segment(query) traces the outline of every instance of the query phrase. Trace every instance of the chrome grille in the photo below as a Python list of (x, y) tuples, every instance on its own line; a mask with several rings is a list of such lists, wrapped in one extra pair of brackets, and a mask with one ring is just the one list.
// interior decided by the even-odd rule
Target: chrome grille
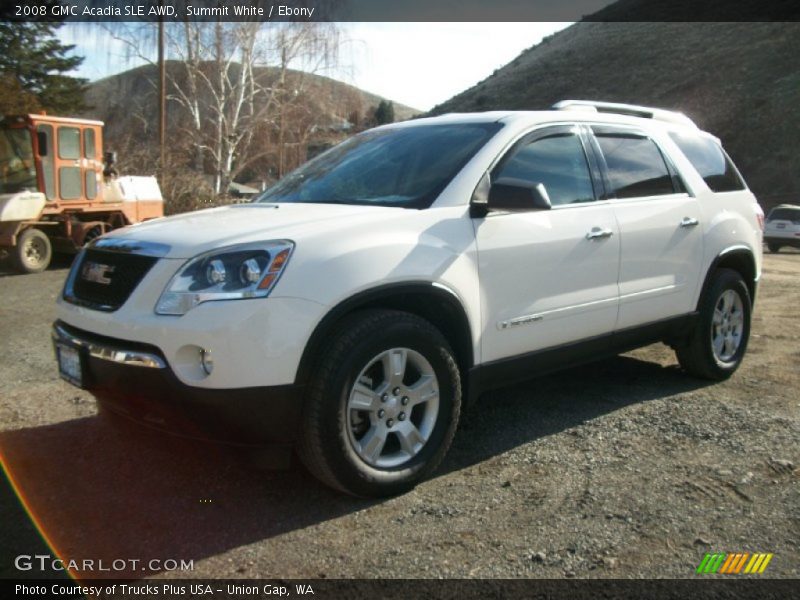
[(92, 248), (84, 251), (75, 261), (64, 291), (64, 299), (72, 303), (103, 311), (114, 311), (122, 306), (147, 273), (157, 261), (157, 257), (118, 252), (108, 252)]

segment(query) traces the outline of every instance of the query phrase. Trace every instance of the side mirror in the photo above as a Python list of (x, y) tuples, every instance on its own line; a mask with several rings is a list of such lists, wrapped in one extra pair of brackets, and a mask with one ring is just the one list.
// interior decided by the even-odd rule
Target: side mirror
[(498, 210), (514, 212), (520, 212), (536, 210), (550, 210), (552, 206), (546, 189), (543, 183), (532, 183), (526, 180), (511, 178), (501, 178), (492, 183), (489, 190), (487, 208), (491, 210)]
[(104, 167), (103, 174), (105, 178), (115, 178), (119, 175), (115, 166), (117, 161), (117, 151), (106, 151), (104, 154)]

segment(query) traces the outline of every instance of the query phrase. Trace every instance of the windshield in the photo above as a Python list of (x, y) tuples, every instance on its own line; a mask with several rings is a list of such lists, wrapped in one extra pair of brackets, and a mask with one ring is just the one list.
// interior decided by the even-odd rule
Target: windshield
[(360, 204), (412, 208), (427, 208), (463, 166), (502, 125), (495, 123), (457, 124), (430, 125), (368, 131), (347, 140), (295, 170), (256, 198), (255, 202), (278, 202)]
[(33, 157), (31, 138), (29, 130), (25, 128), (7, 128), (0, 130), (0, 193), (14, 193), (26, 190), (35, 190), (37, 186), (36, 172)]

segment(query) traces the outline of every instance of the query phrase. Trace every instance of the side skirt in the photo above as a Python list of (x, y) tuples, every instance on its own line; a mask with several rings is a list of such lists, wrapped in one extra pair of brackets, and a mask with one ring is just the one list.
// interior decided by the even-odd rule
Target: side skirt
[(521, 382), (545, 374), (577, 366), (622, 353), (657, 342), (674, 343), (686, 338), (692, 330), (698, 313), (694, 312), (688, 314), (622, 330), (512, 357), (494, 361), (473, 367), (468, 374), (468, 404), (473, 404), (483, 392)]

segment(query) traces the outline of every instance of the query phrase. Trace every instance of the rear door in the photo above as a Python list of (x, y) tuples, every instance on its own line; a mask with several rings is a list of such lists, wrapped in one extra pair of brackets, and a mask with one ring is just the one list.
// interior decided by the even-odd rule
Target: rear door
[(674, 167), (654, 139), (636, 128), (620, 126), (595, 125), (591, 128), (604, 170), (606, 185), (620, 231), (619, 309), (616, 330), (622, 330), (694, 311), (694, 293), (702, 272), (703, 254), (703, 227), (700, 208), (696, 198), (688, 194)]

